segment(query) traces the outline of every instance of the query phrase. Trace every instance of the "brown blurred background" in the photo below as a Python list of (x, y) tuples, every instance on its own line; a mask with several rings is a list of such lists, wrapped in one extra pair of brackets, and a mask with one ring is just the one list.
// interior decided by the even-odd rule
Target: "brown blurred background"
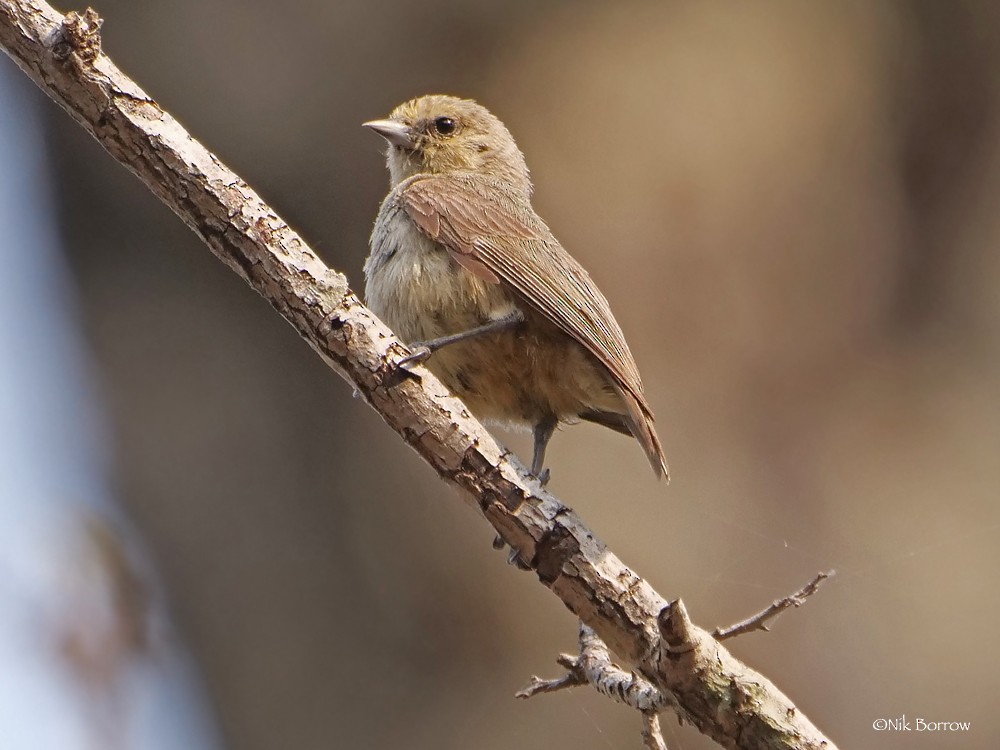
[[(683, 596), (695, 620), (708, 628), (741, 619), (832, 566), (840, 575), (807, 606), (732, 644), (734, 652), (770, 677), (842, 748), (997, 748), (997, 654), (1000, 452), (1000, 7), (988, 0), (818, 3), (570, 2), (200, 2), (142, 3), (100, 0), (105, 50), (156, 99), (261, 193), (360, 291), (369, 229), (387, 185), (380, 140), (358, 126), (413, 95), (440, 91), (478, 98), (507, 123), (525, 153), (536, 183), (536, 208), (607, 294), (630, 341), (659, 420), (675, 480), (657, 485), (635, 443), (590, 425), (562, 430), (551, 447), (552, 491), (579, 511), (614, 551), (668, 597)], [(520, 703), (511, 697), (532, 673), (556, 675), (555, 654), (573, 648), (576, 624), (553, 596), (490, 549), (491, 534), (273, 312), (55, 106), (48, 106), (48, 134), (62, 201), (62, 229), (113, 434), (118, 496), (152, 549), (182, 634), (193, 649), (228, 746), (238, 750), (346, 748), (638, 748), (638, 718), (582, 689)], [(966, 734), (876, 733), (873, 720), (902, 716), (973, 723)], [(664, 721), (671, 750), (713, 747), (693, 730)], [(524, 456), (530, 446), (524, 435), (499, 435)]]

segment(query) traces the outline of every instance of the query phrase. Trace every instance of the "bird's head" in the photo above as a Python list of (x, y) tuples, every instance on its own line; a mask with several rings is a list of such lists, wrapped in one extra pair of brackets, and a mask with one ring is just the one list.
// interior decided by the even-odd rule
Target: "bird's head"
[(505, 125), (484, 107), (471, 100), (443, 95), (427, 95), (408, 101), (396, 107), (387, 119), (367, 122), (363, 125), (381, 135), (388, 143), (387, 160), (393, 186), (416, 174), (446, 174), (460, 172), (473, 172), (494, 177), (515, 188), (530, 193), (531, 187), (528, 170), (522, 154)]

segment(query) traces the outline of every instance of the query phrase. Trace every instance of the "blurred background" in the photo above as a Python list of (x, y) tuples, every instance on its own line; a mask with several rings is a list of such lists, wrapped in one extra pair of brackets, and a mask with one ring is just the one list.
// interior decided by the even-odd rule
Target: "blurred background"
[[(831, 567), (840, 574), (803, 608), (730, 644), (735, 654), (770, 677), (842, 748), (996, 748), (1000, 539), (1000, 6), (988, 0), (714, 4), (687, 2), (235, 2), (100, 0), (105, 49), (122, 68), (263, 196), (359, 291), (369, 229), (387, 185), (381, 140), (359, 126), (414, 95), (437, 92), (476, 97), (510, 126), (534, 173), (537, 209), (608, 296), (637, 358), (671, 463), (673, 483), (657, 484), (637, 444), (590, 424), (563, 429), (550, 446), (551, 489), (665, 597), (683, 596), (696, 622), (708, 628), (742, 619)], [(244, 285), (163, 206), (3, 58), (0, 62), (1, 123), (23, 138), (3, 137), (6, 226), (25, 225), (4, 240), (0, 484), (0, 653), (21, 655), (0, 669), (0, 745), (7, 748), (469, 748), (639, 748), (639, 722), (632, 713), (582, 689), (520, 702), (511, 697), (533, 673), (556, 676), (555, 655), (575, 647), (576, 622), (554, 597), (490, 548), (491, 531)], [(971, 721), (961, 733), (875, 732), (874, 720)], [(667, 715), (663, 725), (671, 750), (715, 747)], [(528, 457), (528, 437), (500, 432), (499, 438)]]

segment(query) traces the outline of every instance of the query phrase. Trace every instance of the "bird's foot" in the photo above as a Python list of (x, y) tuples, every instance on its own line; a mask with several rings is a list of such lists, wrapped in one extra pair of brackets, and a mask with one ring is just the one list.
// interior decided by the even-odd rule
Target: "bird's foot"
[(432, 349), (421, 343), (410, 344), (411, 353), (398, 361), (396, 366), (406, 369), (413, 365), (425, 363), (430, 357), (432, 353)]
[(539, 473), (537, 477), (542, 487), (546, 487), (550, 479), (551, 474), (549, 468), (545, 468)]
[[(524, 562), (517, 552), (512, 547), (508, 552), (508, 564), (509, 564), (521, 570), (530, 570), (530, 566)], [(498, 534), (492, 542), (493, 549), (501, 550), (508, 546)]]
[(508, 558), (507, 560), (508, 564), (513, 566), (520, 570), (525, 570), (523, 571), (531, 570), (531, 567), (523, 560), (515, 549), (511, 548), (508, 553)]

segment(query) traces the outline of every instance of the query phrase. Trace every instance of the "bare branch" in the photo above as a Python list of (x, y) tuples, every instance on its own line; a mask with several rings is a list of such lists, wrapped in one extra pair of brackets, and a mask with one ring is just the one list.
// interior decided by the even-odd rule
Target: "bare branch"
[(769, 631), (767, 624), (788, 608), (800, 606), (819, 589), (823, 582), (835, 575), (835, 570), (818, 573), (813, 580), (791, 595), (775, 601), (765, 609), (749, 618), (726, 628), (716, 628), (712, 634), (719, 641), (757, 630)]
[(672, 697), (662, 692), (647, 680), (632, 672), (627, 672), (613, 663), (608, 648), (593, 629), (581, 622), (579, 634), (580, 654), (580, 666), (588, 681), (599, 693), (644, 713), (658, 713), (674, 703)]
[(580, 665), (580, 658), (566, 654), (561, 654), (556, 662), (567, 668), (567, 673), (561, 677), (547, 680), (534, 675), (530, 678), (529, 683), (515, 694), (515, 698), (527, 699), (542, 693), (556, 692), (564, 689), (588, 684), (587, 677)]
[(248, 185), (194, 139), (100, 50), (99, 20), (93, 12), (67, 18), (39, 0), (0, 0), (0, 47), (117, 160), (134, 173), (200, 237), (216, 255), (268, 301), (342, 378), (447, 482), (464, 490), (461, 497), (480, 513), (544, 584), (619, 657), (665, 694), (673, 695), (684, 717), (723, 746), (744, 750), (784, 748), (833, 750), (834, 746), (769, 680), (736, 660), (711, 634), (691, 624), (677, 603), (669, 606), (653, 588), (616, 558), (576, 515), (545, 490), (425, 368), (415, 367), (413, 378), (395, 379), (396, 363), (408, 351), (389, 329), (362, 305), (341, 274), (330, 269)]
[(601, 694), (638, 711), (658, 713), (673, 704), (672, 697), (662, 692), (647, 680), (633, 672), (627, 672), (613, 663), (609, 650), (593, 629), (581, 622), (579, 629), (579, 656), (562, 654), (557, 661), (568, 670), (567, 675), (547, 681), (534, 675), (528, 685), (514, 695), (519, 698), (529, 698), (540, 693), (551, 692), (579, 685), (590, 684)]
[(558, 662), (568, 670), (567, 675), (546, 681), (534, 675), (527, 686), (516, 693), (515, 697), (525, 699), (541, 693), (552, 692), (579, 685), (589, 684), (600, 693), (639, 712), (643, 722), (642, 739), (647, 748), (667, 750), (659, 726), (659, 713), (668, 707), (674, 707), (680, 717), (684, 713), (674, 702), (672, 696), (661, 691), (647, 680), (637, 674), (625, 671), (612, 662), (609, 650), (593, 629), (581, 622), (579, 630), (579, 643), (580, 655), (576, 657), (566, 654), (560, 655)]
[(649, 750), (668, 750), (662, 735), (658, 713), (647, 712), (642, 714), (643, 727), (642, 730), (642, 736), (645, 747)]

